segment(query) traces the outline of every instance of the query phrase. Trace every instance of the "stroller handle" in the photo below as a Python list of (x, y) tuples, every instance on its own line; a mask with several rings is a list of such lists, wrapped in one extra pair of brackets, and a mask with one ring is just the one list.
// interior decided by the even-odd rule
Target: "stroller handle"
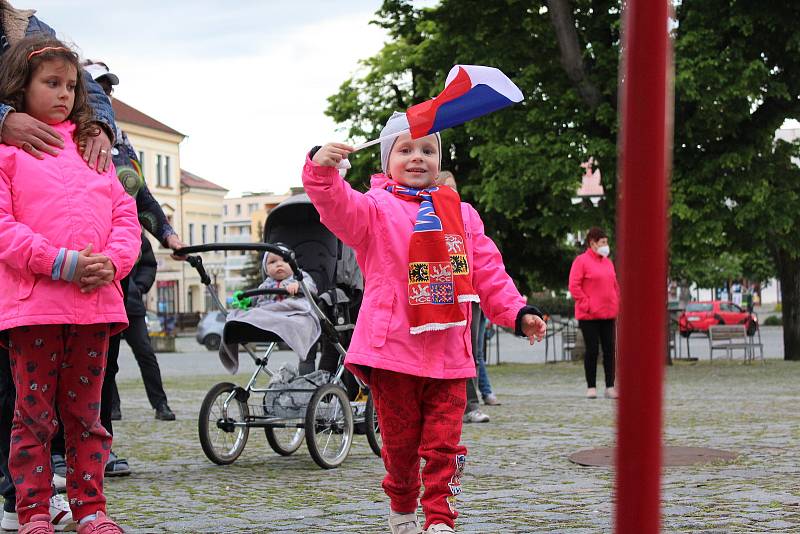
[(255, 296), (272, 294), (273, 295), (289, 295), (289, 293), (286, 289), (282, 288), (265, 288), (261, 289), (254, 289), (242, 291), (242, 297), (251, 297)]
[[(276, 254), (282, 257), (289, 265), (292, 269), (297, 280), (302, 280), (303, 276), (301, 271), (296, 261), (295, 253), (289, 248), (268, 243), (242, 243), (238, 244), (228, 243), (208, 243), (210, 244), (196, 245), (183, 247), (174, 251), (175, 255), (184, 256), (195, 253), (222, 251), (263, 251)], [(204, 271), (200, 272), (202, 265), (201, 261), (193, 260), (195, 261), (187, 260), (198, 272), (203, 277)]]

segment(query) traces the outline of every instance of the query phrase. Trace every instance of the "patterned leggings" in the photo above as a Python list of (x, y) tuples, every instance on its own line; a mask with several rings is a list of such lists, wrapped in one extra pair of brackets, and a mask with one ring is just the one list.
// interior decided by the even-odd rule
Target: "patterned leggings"
[[(461, 493), (461, 478), (465, 464), (467, 448), (459, 444), (466, 398), (465, 379), (446, 380), (420, 377), (374, 368), (370, 372), (369, 384), (376, 404), (383, 442), (382, 455), (387, 474), (383, 482), (383, 489), (390, 498), (391, 510), (400, 513), (411, 513), (416, 510), (422, 481), (425, 487), (421, 502), (425, 518), (425, 529), (436, 523), (443, 523), (453, 527), (457, 515), (455, 498)], [(419, 476), (421, 459), (425, 459), (425, 465)]]
[(34, 514), (49, 514), (49, 499), (52, 493), (50, 450), (50, 441), (58, 426), (55, 410), (57, 405), (65, 429), (67, 472), (67, 492), (73, 516), (76, 520), (99, 511), (105, 512), (105, 498), (102, 490), (104, 469), (111, 446), (111, 436), (99, 422), (100, 398), (109, 337), (109, 326), (105, 324), (90, 325), (43, 325), (20, 327), (10, 330), (10, 364), (17, 393), (11, 437), (9, 468), (16, 487), (16, 508), (21, 525), (27, 523)]

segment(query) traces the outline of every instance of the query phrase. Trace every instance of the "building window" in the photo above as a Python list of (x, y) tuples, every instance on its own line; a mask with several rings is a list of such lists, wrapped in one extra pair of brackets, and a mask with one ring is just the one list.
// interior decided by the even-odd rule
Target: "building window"
[(165, 167), (164, 172), (164, 177), (165, 187), (169, 188), (170, 186), (171, 188), (170, 179), (170, 156), (164, 156)]
[(144, 152), (142, 151), (138, 151), (138, 157), (140, 166), (141, 166), (143, 170), (145, 165), (145, 161)]
[(164, 187), (162, 172), (162, 156), (158, 153), (156, 156), (156, 183), (157, 187)]
[(194, 245), (194, 226), (193, 222), (188, 224), (189, 244), (190, 246)]
[(218, 225), (214, 225), (213, 229), (214, 235), (214, 242), (219, 242), (219, 227)]
[(223, 208), (223, 212), (224, 216), (227, 216), (228, 214), (228, 205), (224, 205)]
[(235, 208), (236, 216), (241, 215), (242, 211), (241, 205), (240, 204), (236, 204)]
[(206, 244), (207, 240), (207, 225), (202, 223), (201, 228), (201, 244)]

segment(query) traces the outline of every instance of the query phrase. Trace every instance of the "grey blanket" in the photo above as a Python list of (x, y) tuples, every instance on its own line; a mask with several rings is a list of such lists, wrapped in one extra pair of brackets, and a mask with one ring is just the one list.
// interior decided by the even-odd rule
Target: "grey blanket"
[(245, 323), (276, 334), (304, 361), (321, 334), (321, 327), (318, 319), (311, 309), (309, 302), (304, 298), (289, 298), (279, 301), (264, 302), (249, 310), (236, 309), (229, 312), (226, 320), (219, 352), (219, 356), (223, 365), (232, 375), (238, 371), (238, 343), (231, 343), (226, 338), (226, 334), (237, 323)]

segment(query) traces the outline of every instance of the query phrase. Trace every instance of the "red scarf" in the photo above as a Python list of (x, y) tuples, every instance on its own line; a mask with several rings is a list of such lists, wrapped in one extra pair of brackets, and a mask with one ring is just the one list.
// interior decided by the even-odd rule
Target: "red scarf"
[(461, 214), (459, 195), (449, 187), (433, 187), (421, 190), (410, 188), (391, 182), (385, 188), (400, 199), (419, 202), (420, 206), (409, 245), (408, 294), (410, 325), (410, 333), (415, 334), (466, 325), (466, 320), (458, 303), (480, 300), (472, 287), (467, 255), (464, 226)]

